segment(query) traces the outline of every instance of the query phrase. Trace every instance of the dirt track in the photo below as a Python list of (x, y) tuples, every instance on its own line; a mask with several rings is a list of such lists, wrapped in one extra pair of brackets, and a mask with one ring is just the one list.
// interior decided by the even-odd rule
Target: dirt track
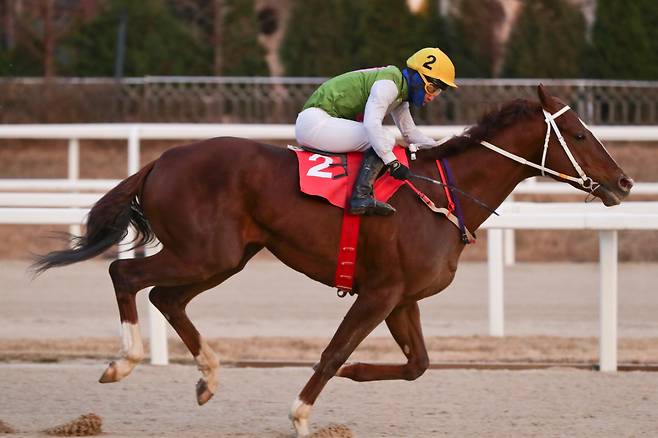
[[(319, 284), (267, 257), (261, 257), (252, 261), (244, 270), (221, 285), (196, 297), (188, 307), (190, 317), (205, 337), (287, 336), (330, 337), (355, 298), (337, 298), (334, 289)], [(116, 337), (119, 329), (118, 312), (107, 268), (110, 262), (99, 260), (50, 271), (32, 282), (26, 272), (28, 263), (23, 261), (3, 261), (0, 265), (0, 319), (4, 322), (0, 328), (0, 339), (35, 338)], [(505, 271), (505, 334), (519, 336), (544, 335), (586, 337), (598, 335), (598, 291), (599, 273), (597, 264), (558, 263), (554, 264), (520, 264)], [(487, 266), (482, 263), (461, 263), (454, 283), (445, 291), (420, 302), (424, 334), (428, 336), (485, 335), (488, 329), (487, 314)], [(658, 337), (658, 264), (621, 264), (619, 275), (619, 336), (624, 337)], [(145, 323), (148, 314), (146, 292), (140, 292), (138, 298), (140, 315)], [(374, 331), (373, 336), (390, 336), (383, 324)], [(147, 336), (147, 324), (143, 324), (142, 331)]]
[[(332, 380), (317, 402), (311, 419), (315, 428), (332, 423), (346, 423), (357, 437), (533, 437), (537, 436), (610, 437), (654, 437), (658, 432), (658, 373), (621, 373), (613, 375), (584, 371), (554, 369), (539, 371), (429, 371), (416, 382), (382, 382), (366, 384), (336, 379)], [(172, 437), (292, 437), (292, 429), (286, 417), (291, 402), (310, 374), (311, 370), (296, 368), (262, 369), (221, 369), (219, 394), (204, 407), (197, 407), (194, 398), (194, 383), (198, 377), (194, 367), (175, 365), (167, 367), (142, 366), (124, 381), (116, 384), (102, 385), (95, 382), (102, 371), (102, 366), (76, 363), (53, 365), (0, 365), (2, 404), (0, 418), (18, 430), (35, 435), (38, 430), (63, 422), (88, 412), (94, 412), (104, 418), (105, 437), (167, 436)]]
[[(21, 359), (20, 353), (39, 360), (62, 360), (72, 356), (77, 360), (46, 364), (0, 362), (0, 419), (28, 436), (91, 411), (104, 417), (107, 437), (169, 436), (290, 437), (293, 433), (286, 417), (289, 405), (312, 372), (308, 368), (248, 369), (224, 367), (220, 372), (220, 392), (206, 407), (196, 407), (193, 386), (199, 376), (192, 364), (155, 367), (144, 364), (120, 384), (102, 385), (96, 382), (118, 344), (118, 314), (107, 271), (107, 262), (97, 261), (50, 272), (30, 284), (24, 273), (26, 262), (0, 263), (0, 359)], [(316, 427), (345, 422), (358, 437), (506, 436), (652, 437), (658, 435), (658, 373), (637, 372), (608, 374), (570, 369), (550, 369), (538, 371), (431, 370), (415, 382), (358, 383), (336, 379), (331, 381), (317, 403), (311, 420)], [(595, 361), (597, 352), (598, 314), (598, 267), (593, 264), (520, 265), (506, 271), (506, 332), (513, 336), (500, 340), (483, 337), (487, 331), (486, 264), (464, 263), (450, 289), (421, 303), (421, 313), (432, 360), (545, 360), (562, 356), (562, 360)], [(332, 289), (321, 286), (267, 258), (259, 258), (234, 279), (194, 300), (189, 311), (201, 332), (210, 338), (223, 359), (272, 358), (316, 360), (353, 298), (338, 299)], [(658, 296), (655, 292), (658, 276), (655, 264), (621, 264), (620, 269), (620, 361), (658, 362)], [(403, 359), (384, 327), (379, 327), (365, 348), (356, 352), (353, 359), (399, 361)], [(143, 334), (147, 335), (145, 294), (140, 295)], [(190, 358), (172, 337), (173, 357)]]

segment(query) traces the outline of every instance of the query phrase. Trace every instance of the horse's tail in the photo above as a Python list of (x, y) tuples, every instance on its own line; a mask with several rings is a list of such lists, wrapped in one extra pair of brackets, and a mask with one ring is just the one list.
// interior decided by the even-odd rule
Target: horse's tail
[(153, 240), (155, 236), (144, 214), (140, 201), (143, 185), (156, 161), (152, 161), (135, 174), (125, 179), (107, 193), (96, 203), (88, 214), (85, 234), (81, 236), (69, 235), (73, 248), (58, 251), (54, 251), (42, 256), (38, 256), (32, 267), (37, 275), (48, 269), (55, 267), (68, 265), (95, 257), (122, 240), (128, 233), (128, 228), (131, 223), (138, 232), (132, 243), (134, 248), (142, 246)]

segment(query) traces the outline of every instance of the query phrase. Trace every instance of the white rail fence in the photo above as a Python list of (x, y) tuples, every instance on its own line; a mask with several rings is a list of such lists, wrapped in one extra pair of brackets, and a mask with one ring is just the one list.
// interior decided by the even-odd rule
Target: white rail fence
[(481, 227), (488, 229), (488, 248), (489, 333), (493, 336), (504, 336), (504, 285), (503, 246), (504, 231), (511, 229), (520, 229), (533, 230), (544, 229), (561, 230), (565, 229), (594, 230), (599, 231), (599, 265), (600, 275), (599, 292), (600, 298), (599, 367), (601, 371), (617, 371), (618, 249), (618, 230), (658, 230), (658, 202), (627, 202), (615, 207), (607, 208), (601, 204), (567, 203), (526, 203), (504, 202), (499, 209), (501, 216), (491, 216)]
[[(191, 140), (222, 136), (245, 137), (260, 140), (294, 140), (294, 125), (273, 124), (168, 124), (63, 124), (41, 125), (22, 124), (14, 125), (0, 125), (0, 139), (35, 139), (68, 140), (68, 152), (67, 179), (38, 179), (0, 178), (0, 191), (96, 191), (105, 192), (118, 183), (118, 180), (104, 179), (80, 179), (80, 140), (103, 139), (126, 140), (127, 152), (127, 176), (134, 173), (140, 169), (140, 140)], [(658, 126), (591, 126), (592, 131), (603, 141), (658, 141)], [(577, 193), (570, 186), (558, 183), (535, 183), (528, 181), (518, 186), (514, 194), (560, 194)], [(422, 131), (435, 138), (441, 138), (461, 133), (467, 127), (459, 125), (449, 126), (422, 126)], [(633, 194), (658, 194), (658, 183), (643, 183), (636, 186), (633, 190)], [(396, 128), (388, 126), (391, 132), (398, 134)]]
[[(66, 179), (0, 179), (0, 224), (50, 224), (71, 225), (76, 230), (84, 220), (90, 206), (105, 192), (117, 184), (119, 180), (80, 179), (79, 141), (90, 139), (127, 140), (127, 174), (135, 173), (140, 167), (140, 140), (190, 140), (221, 136), (232, 136), (266, 140), (289, 140), (295, 137), (293, 125), (169, 124), (68, 124), (64, 125), (0, 125), (0, 139), (68, 139), (68, 174)], [(506, 202), (501, 207), (502, 217), (492, 217), (483, 225), (489, 232), (488, 260), (489, 266), (489, 307), (490, 335), (504, 336), (503, 276), (505, 263), (513, 262), (513, 229), (583, 229), (598, 230), (600, 237), (600, 370), (615, 371), (617, 367), (617, 231), (629, 229), (658, 230), (658, 202), (628, 202), (605, 212), (600, 204), (555, 203), (546, 204)], [(591, 128), (600, 140), (647, 141), (658, 141), (658, 126), (596, 126)], [(165, 321), (160, 313), (150, 304), (151, 364), (168, 364)], [(513, 194), (568, 194), (577, 192), (567, 184), (528, 181), (518, 186)], [(423, 126), (423, 132), (437, 139), (464, 131), (465, 126)], [(658, 194), (658, 183), (641, 183), (634, 187), (633, 194)], [(97, 193), (67, 193), (75, 191), (92, 191)], [(132, 253), (122, 253), (122, 257), (132, 257)]]
[[(618, 270), (617, 243), (617, 230), (658, 230), (658, 202), (629, 202), (607, 210), (600, 204), (553, 203), (520, 203), (506, 202), (500, 208), (501, 216), (492, 216), (483, 224), (483, 228), (488, 229), (489, 311), (489, 331), (492, 336), (504, 336), (504, 291), (503, 230), (508, 229), (575, 229), (598, 230), (600, 243), (600, 302), (599, 367), (601, 371), (617, 371), (617, 319), (618, 293), (617, 274)], [(46, 208), (2, 207), (0, 211), (0, 224), (81, 224), (89, 210), (85, 208)], [(151, 364), (168, 364), (166, 327), (164, 317), (149, 303), (149, 315)], [(120, 257), (133, 257), (135, 253), (123, 252)], [(148, 248), (147, 255), (153, 254), (158, 248)], [(66, 195), (73, 198), (78, 195)]]
[[(94, 191), (105, 192), (117, 184), (119, 180), (99, 179), (79, 179), (80, 140), (103, 139), (126, 140), (127, 150), (127, 175), (134, 174), (140, 167), (140, 140), (191, 140), (222, 136), (246, 137), (263, 140), (290, 140), (294, 138), (294, 126), (278, 124), (201, 124), (147, 123), (145, 124), (58, 124), (44, 125), (22, 124), (0, 126), (0, 139), (68, 139), (68, 174), (66, 179), (0, 179), (0, 191)], [(658, 141), (658, 126), (591, 126), (592, 131), (603, 141)], [(537, 183), (531, 180), (519, 185), (513, 194), (563, 194), (578, 193), (570, 186), (559, 183)], [(435, 138), (440, 138), (461, 133), (467, 127), (462, 125), (450, 126), (422, 126), (422, 131)], [(504, 262), (509, 267), (515, 263), (515, 237), (513, 228), (504, 232)], [(654, 195), (658, 194), (658, 183), (642, 183), (636, 185), (632, 193), (636, 195), (645, 194)], [(23, 201), (17, 201), (21, 196), (13, 196), (13, 202), (28, 202), (28, 198)], [(75, 233), (79, 229), (72, 225), (71, 232)], [(397, 129), (391, 126), (390, 130), (397, 135)], [(13, 195), (6, 193), (7, 199)], [(7, 204), (0, 202), (0, 206)]]
[[(126, 140), (128, 149), (127, 172), (131, 174), (139, 170), (140, 140), (191, 140), (222, 136), (233, 136), (264, 140), (291, 140), (295, 138), (293, 125), (269, 124), (178, 124), (174, 123), (152, 124), (66, 124), (34, 125), (30, 124), (0, 125), (0, 139), (68, 139), (68, 177), (65, 182), (61, 180), (43, 180), (33, 181), (0, 179), (0, 190), (24, 189), (22, 184), (32, 186), (25, 189), (47, 190), (58, 189), (81, 190), (94, 187), (99, 188), (111, 183), (107, 181), (85, 180), (79, 181), (79, 140), (100, 139)], [(658, 141), (658, 126), (592, 126), (591, 128), (597, 137), (604, 141)], [(448, 126), (421, 126), (424, 133), (435, 138), (440, 138), (461, 133), (467, 127), (460, 125)], [(388, 126), (392, 133), (397, 134), (396, 127)]]

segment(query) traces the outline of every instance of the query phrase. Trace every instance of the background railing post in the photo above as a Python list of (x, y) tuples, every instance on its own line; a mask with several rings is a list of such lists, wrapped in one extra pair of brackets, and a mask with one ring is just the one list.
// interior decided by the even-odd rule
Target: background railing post
[[(149, 301), (149, 333), (150, 355), (150, 363), (153, 365), (169, 365), (167, 338), (167, 323), (161, 312)], [(156, 254), (161, 248), (159, 244), (155, 247), (147, 247), (145, 254), (147, 257)], [(150, 294), (151, 287), (145, 292)]]
[[(67, 177), (69, 182), (76, 183), (79, 179), (80, 160), (79, 145), (79, 140), (76, 138), (70, 138), (68, 144)], [(69, 233), (78, 237), (81, 233), (81, 227), (79, 224), (69, 225)]]
[(600, 335), (599, 339), (600, 347), (600, 371), (612, 372), (617, 371), (617, 318), (618, 296), (618, 234), (616, 230), (599, 231), (600, 253)]
[(72, 182), (76, 182), (79, 178), (79, 165), (80, 161), (79, 156), (79, 140), (76, 138), (70, 138), (68, 145), (68, 179)]
[[(504, 243), (503, 247), (504, 253), (504, 262), (505, 266), (513, 266), (515, 263), (515, 230), (511, 228), (503, 230), (504, 236)], [(508, 196), (506, 202), (514, 202), (514, 194), (513, 193)]]
[(500, 337), (504, 336), (504, 298), (503, 294), (504, 280), (503, 247), (503, 236), (504, 230), (492, 228), (487, 231), (488, 270), (489, 292), (489, 335)]
[(140, 146), (139, 129), (137, 125), (132, 125), (130, 128), (128, 141), (127, 162), (127, 169), (128, 175), (132, 175), (138, 171), (140, 167)]

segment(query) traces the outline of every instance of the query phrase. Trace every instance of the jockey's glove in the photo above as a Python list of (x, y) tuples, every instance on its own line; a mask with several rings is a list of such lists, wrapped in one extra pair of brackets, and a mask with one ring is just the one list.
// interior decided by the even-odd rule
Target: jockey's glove
[(409, 168), (401, 163), (397, 159), (387, 164), (389, 170), (392, 177), (399, 180), (406, 180), (410, 177), (410, 172)]

